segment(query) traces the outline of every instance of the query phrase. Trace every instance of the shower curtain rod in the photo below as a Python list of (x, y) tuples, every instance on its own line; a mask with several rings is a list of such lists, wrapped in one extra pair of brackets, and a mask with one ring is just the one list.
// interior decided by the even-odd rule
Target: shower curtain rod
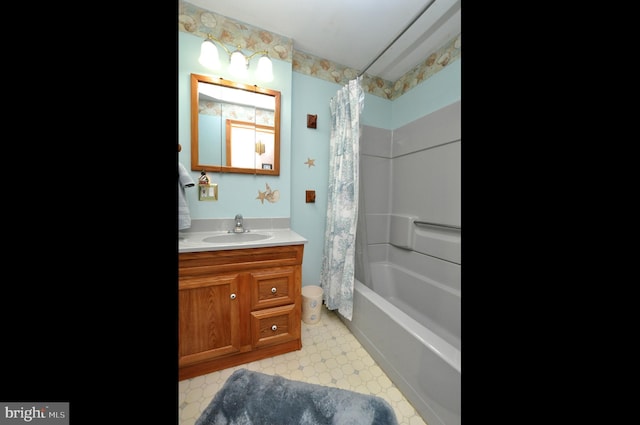
[(365, 67), (366, 68), (357, 75), (360, 77), (385, 53), (415, 22), (422, 16), (435, 1), (436, 0), (431, 0), (421, 12), (413, 19), (399, 35), (395, 37), (393, 41), (371, 62)]

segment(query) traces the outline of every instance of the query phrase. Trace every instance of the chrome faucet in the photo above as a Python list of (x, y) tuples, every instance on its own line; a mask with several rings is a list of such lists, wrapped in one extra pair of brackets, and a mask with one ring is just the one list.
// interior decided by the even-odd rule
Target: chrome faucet
[(243, 227), (243, 217), (241, 214), (237, 214), (234, 219), (235, 221), (235, 226), (233, 230), (234, 233), (244, 233), (245, 229)]

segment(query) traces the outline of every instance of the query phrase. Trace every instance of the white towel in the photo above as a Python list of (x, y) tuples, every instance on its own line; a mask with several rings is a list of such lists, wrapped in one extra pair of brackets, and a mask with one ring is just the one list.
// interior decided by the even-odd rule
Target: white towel
[(185, 188), (195, 186), (195, 182), (191, 177), (186, 168), (178, 161), (178, 226), (180, 230), (190, 228), (191, 224), (190, 212), (188, 207), (188, 203), (185, 194)]

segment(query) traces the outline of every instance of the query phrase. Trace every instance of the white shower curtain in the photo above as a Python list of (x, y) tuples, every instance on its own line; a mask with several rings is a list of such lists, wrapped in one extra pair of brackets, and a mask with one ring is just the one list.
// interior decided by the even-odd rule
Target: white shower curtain
[(364, 102), (364, 93), (361, 87), (362, 76), (351, 81), (336, 93), (330, 102), (331, 120), (332, 124), (330, 138), (328, 195), (324, 247), (320, 283), (324, 291), (323, 297), (329, 310), (338, 310), (348, 321), (352, 319), (356, 230), (358, 218), (359, 178), (359, 152), (360, 116)]

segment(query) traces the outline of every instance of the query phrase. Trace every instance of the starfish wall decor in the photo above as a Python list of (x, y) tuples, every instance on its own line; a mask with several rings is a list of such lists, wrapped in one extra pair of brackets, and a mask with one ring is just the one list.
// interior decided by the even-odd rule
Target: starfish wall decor
[(264, 203), (265, 198), (268, 202), (273, 203), (277, 202), (279, 200), (280, 194), (278, 189), (272, 191), (268, 183), (265, 183), (266, 187), (266, 191), (262, 192), (263, 191), (258, 190), (258, 196), (254, 199), (258, 199), (260, 200), (263, 205)]

